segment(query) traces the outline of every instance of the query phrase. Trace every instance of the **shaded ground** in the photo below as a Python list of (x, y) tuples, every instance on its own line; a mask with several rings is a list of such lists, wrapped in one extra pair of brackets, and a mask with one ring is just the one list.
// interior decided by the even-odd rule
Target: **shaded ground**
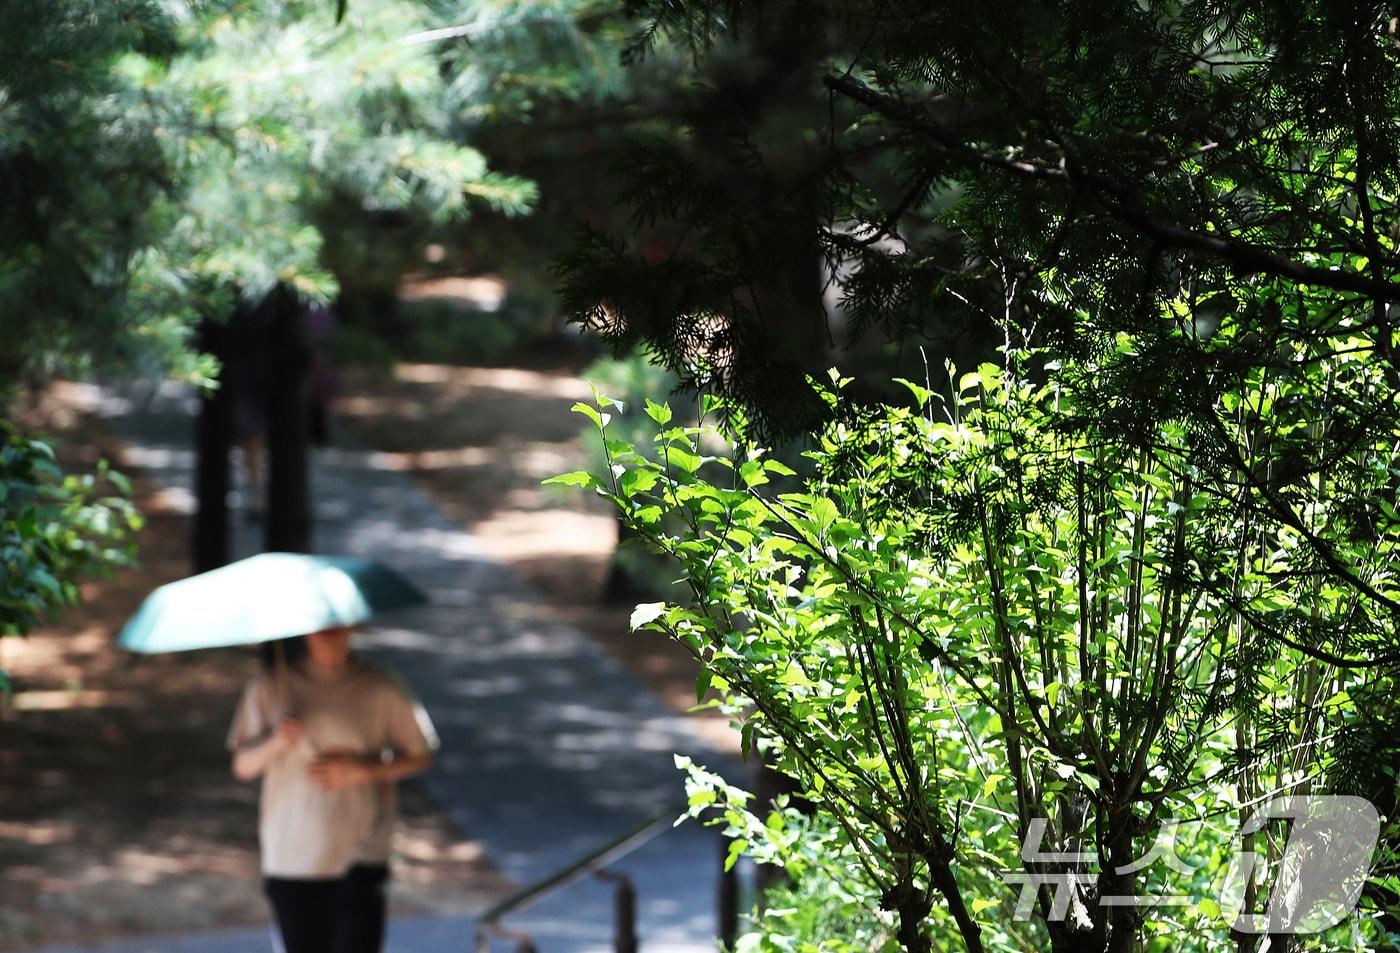
[[(0, 640), (0, 663), (15, 674), (20, 691), (15, 707), (0, 714), (0, 950), (108, 935), (266, 922), (266, 911), (256, 885), (255, 786), (232, 781), (221, 742), (236, 695), (254, 663), (235, 650), (137, 659), (110, 648), (114, 631), (152, 587), (186, 573), (188, 521), (178, 495), (162, 494), (129, 468), (148, 525), (141, 535), (143, 569), (85, 586), (86, 604), (26, 641)], [(601, 607), (596, 600), (613, 540), (611, 518), (584, 495), (544, 493), (540, 478), (582, 465), (578, 419), (567, 407), (588, 394), (586, 385), (564, 368), (471, 369), (405, 364), (389, 376), (358, 376), (349, 380), (338, 412), (342, 421), (421, 484), (450, 515), (479, 534), (485, 547), (537, 586), (547, 607), (581, 626), (677, 708), (693, 703), (694, 664), (664, 640), (626, 633), (627, 606)], [(479, 909), (511, 886), (411, 783), (406, 787), (392, 908), (395, 915)], [(100, 455), (121, 462), (121, 449), (83, 413), (77, 390), (59, 386), (28, 414), (53, 435), (68, 466), (90, 466)], [(732, 733), (713, 717), (708, 727), (717, 744), (734, 748)]]

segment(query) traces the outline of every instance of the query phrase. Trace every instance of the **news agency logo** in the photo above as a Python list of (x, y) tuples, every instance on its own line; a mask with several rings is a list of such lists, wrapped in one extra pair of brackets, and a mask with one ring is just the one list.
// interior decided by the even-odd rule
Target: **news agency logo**
[[(1238, 934), (1306, 935), (1321, 932), (1339, 924), (1353, 913), (1374, 860), (1381, 819), (1371, 802), (1354, 796), (1316, 796), (1277, 797), (1260, 805), (1239, 830), (1240, 843), (1215, 898), (1179, 894), (1098, 896), (1098, 906), (1185, 907), (1209, 898)], [(1048, 826), (1047, 818), (1031, 820), (1020, 851), (1027, 870), (1002, 874), (1004, 882), (1021, 885), (1014, 914), (1016, 920), (1028, 920), (1042, 888), (1049, 889), (1048, 920), (1063, 923), (1095, 888), (1100, 878), (1087, 869), (1092, 853), (1042, 850)], [(1159, 863), (1179, 873), (1192, 874), (1196, 867), (1179, 855), (1176, 843), (1189, 822), (1168, 819), (1160, 828), (1154, 843), (1142, 857), (1113, 870), (1124, 875), (1144, 871)], [(1264, 854), (1243, 848), (1249, 835), (1264, 832), (1271, 822), (1287, 822), (1287, 838), (1275, 864), (1268, 865)], [(1252, 883), (1263, 902), (1263, 914), (1245, 910)]]

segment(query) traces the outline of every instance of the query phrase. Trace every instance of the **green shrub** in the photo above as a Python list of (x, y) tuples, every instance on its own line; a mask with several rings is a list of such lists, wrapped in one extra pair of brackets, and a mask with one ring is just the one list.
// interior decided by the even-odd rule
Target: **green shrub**
[[(0, 421), (0, 586), (0, 637), (25, 634), (40, 623), (45, 615), (78, 601), (78, 581), (86, 575), (131, 563), (135, 549), (130, 536), (142, 526), (142, 518), (129, 501), (130, 487), (125, 478), (102, 462), (94, 475), (63, 475), (48, 444), (21, 434), (8, 422)], [(8, 676), (0, 670), (0, 689), (9, 690)]]

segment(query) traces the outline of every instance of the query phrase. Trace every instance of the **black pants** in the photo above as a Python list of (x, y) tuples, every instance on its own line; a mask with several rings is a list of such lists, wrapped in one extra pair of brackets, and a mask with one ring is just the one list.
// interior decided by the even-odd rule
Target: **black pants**
[(265, 891), (271, 903), (286, 953), (380, 953), (385, 927), (385, 888), (387, 877), (387, 865), (356, 865), (340, 878), (318, 879), (265, 878)]

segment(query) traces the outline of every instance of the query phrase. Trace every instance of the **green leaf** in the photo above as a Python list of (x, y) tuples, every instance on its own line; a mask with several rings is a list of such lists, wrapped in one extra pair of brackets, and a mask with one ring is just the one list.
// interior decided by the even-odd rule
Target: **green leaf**
[(933, 395), (932, 391), (925, 387), (903, 378), (894, 378), (894, 382), (902, 385), (908, 389), (914, 396), (918, 406), (922, 407), (927, 404)]
[(749, 843), (747, 839), (737, 838), (730, 842), (724, 864), (724, 869), (726, 872), (731, 870), (742, 854), (748, 849)]
[(795, 660), (789, 660), (786, 666), (779, 675), (777, 680), (779, 684), (790, 687), (811, 685), (810, 680), (800, 664)]
[(542, 485), (557, 485), (587, 487), (597, 485), (597, 478), (587, 470), (579, 470), (550, 477), (542, 481)]
[(740, 751), (742, 760), (747, 763), (751, 753), (754, 749), (755, 723), (751, 720), (747, 720), (742, 723), (740, 731), (741, 735), (740, 739), (741, 745)]
[(570, 408), (574, 412), (579, 413), (589, 418), (597, 426), (601, 429), (605, 424), (608, 417), (599, 413), (594, 407), (582, 402), (577, 402)]
[[(609, 438), (604, 440), (604, 445), (608, 453), (614, 458), (623, 458), (636, 453), (635, 447), (629, 441), (622, 439)], [(606, 423), (607, 415), (603, 415)]]
[(674, 445), (666, 447), (665, 458), (668, 464), (685, 473), (693, 473), (701, 466), (702, 458), (681, 447)]
[(713, 676), (712, 672), (707, 668), (702, 667), (697, 675), (695, 687), (697, 702), (703, 700), (710, 687)]
[(645, 411), (659, 426), (665, 426), (672, 418), (672, 412), (668, 405), (658, 403), (648, 398), (645, 400)]
[(636, 630), (651, 623), (665, 614), (667, 608), (665, 603), (661, 602), (643, 603), (637, 605), (631, 614), (629, 623), (632, 630)]
[(740, 478), (746, 487), (753, 487), (763, 485), (769, 482), (763, 463), (759, 460), (750, 460), (740, 466)]
[(632, 469), (624, 472), (618, 481), (623, 495), (630, 496), (648, 491), (657, 483), (659, 476), (656, 471), (649, 469)]
[(106, 471), (106, 479), (111, 480), (113, 485), (123, 497), (130, 497), (132, 494), (132, 481), (126, 479), (126, 473), (117, 473), (115, 469)]
[(659, 521), (662, 515), (662, 511), (660, 506), (652, 504), (638, 508), (631, 514), (636, 523), (646, 525), (652, 525)]
[(812, 500), (810, 510), (811, 517), (820, 529), (826, 529), (838, 518), (839, 514), (836, 504), (826, 497), (818, 496)]
[(971, 903), (971, 912), (976, 915), (999, 904), (999, 900), (986, 898), (974, 898)]
[(42, 568), (34, 568), (30, 574), (30, 579), (46, 592), (47, 592), (52, 600), (59, 601), (62, 597), (62, 588), (58, 580), (49, 572)]

